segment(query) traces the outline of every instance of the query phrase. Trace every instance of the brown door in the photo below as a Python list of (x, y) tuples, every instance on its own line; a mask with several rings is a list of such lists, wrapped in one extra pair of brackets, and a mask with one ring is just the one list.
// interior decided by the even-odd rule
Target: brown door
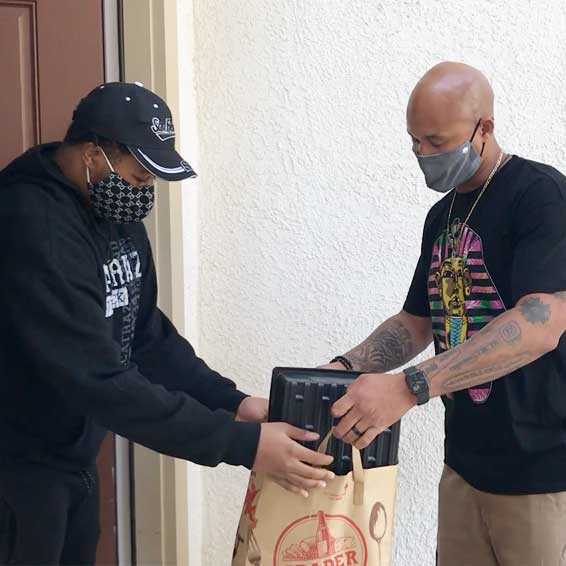
[(70, 121), (73, 110), (80, 98), (104, 79), (102, 0), (0, 0), (0, 75), (2, 79), (0, 117), (4, 132), (0, 139), (0, 168), (4, 166), (8, 161), (35, 144), (61, 139)]
[[(3, 132), (0, 138), (0, 169), (15, 157), (33, 145), (62, 139), (71, 119), (72, 112), (79, 99), (104, 79), (103, 24), (103, 0), (0, 0), (0, 122)], [(115, 470), (114, 436), (109, 434), (98, 459), (101, 487), (101, 537), (98, 550), (98, 565), (117, 565)]]

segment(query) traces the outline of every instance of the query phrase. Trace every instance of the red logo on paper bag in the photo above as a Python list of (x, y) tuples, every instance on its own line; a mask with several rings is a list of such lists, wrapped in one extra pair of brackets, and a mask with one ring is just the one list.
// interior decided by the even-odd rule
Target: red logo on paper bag
[(257, 505), (256, 503), (254, 506), (254, 502), (260, 490), (256, 488), (254, 481), (252, 477), (249, 484), (245, 499), (244, 506), (244, 514), (249, 518), (252, 528), (255, 529), (257, 525), (256, 511)]
[[(355, 523), (347, 517), (340, 515), (332, 515), (319, 511), (317, 515), (306, 516), (294, 522), (286, 528), (277, 542), (274, 555), (273, 566), (367, 566), (367, 545), (362, 533)], [(340, 533), (344, 536), (337, 537), (332, 534)]]

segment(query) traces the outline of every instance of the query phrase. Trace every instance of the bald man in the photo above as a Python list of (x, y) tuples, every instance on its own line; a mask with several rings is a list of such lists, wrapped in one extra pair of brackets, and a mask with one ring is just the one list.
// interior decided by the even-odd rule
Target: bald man
[[(328, 365), (366, 372), (332, 408), (339, 420), (334, 435), (362, 448), (416, 405), (421, 405), (440, 395), (446, 407), (445, 466), (439, 490), (438, 562), (439, 566), (525, 566), (566, 564), (566, 341), (563, 337), (566, 327), (566, 178), (551, 167), (505, 153), (494, 136), (493, 92), (486, 78), (477, 70), (463, 64), (445, 63), (433, 67), (416, 85), (407, 107), (407, 124), (414, 152), (429, 188), (446, 194), (430, 211), (425, 221), (420, 258), (403, 309), (376, 329), (364, 342)], [(402, 371), (385, 374), (407, 363), (433, 342), (437, 355)]]

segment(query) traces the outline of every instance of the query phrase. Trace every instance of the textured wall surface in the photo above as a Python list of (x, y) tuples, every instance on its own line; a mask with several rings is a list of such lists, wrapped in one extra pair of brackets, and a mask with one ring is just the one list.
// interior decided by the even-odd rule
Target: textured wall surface
[[(445, 59), (460, 60), (478, 66), (492, 79), (497, 97), (496, 122), (500, 140), (507, 150), (563, 168), (566, 155), (564, 32), (566, 25), (565, 0), (501, 2), (478, 0), (469, 3), (428, 0), (355, 1), (351, 0), (194, 0), (195, 61), (200, 147), (199, 352), (216, 368), (234, 377), (245, 390), (266, 396), (273, 365), (316, 365), (354, 345), (401, 306), (416, 262), (424, 216), (437, 197), (425, 187), (405, 130), (405, 105), (413, 84), (428, 67)], [(403, 423), (394, 566), (432, 566), (435, 546), (436, 487), (442, 462), (442, 410), (438, 400), (424, 409), (414, 410)], [(204, 473), (204, 544), (206, 565), (227, 565), (248, 473), (223, 466)]]

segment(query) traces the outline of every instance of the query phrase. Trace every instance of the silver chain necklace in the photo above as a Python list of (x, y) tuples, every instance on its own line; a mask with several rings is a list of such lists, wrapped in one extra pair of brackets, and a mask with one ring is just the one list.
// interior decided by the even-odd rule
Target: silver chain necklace
[(497, 172), (503, 160), (504, 153), (502, 150), (494, 167), (485, 182), (480, 192), (469, 211), (464, 222), (460, 224), (460, 226), (457, 237), (451, 236), (450, 222), (457, 193), (456, 187), (455, 188), (448, 215), (447, 224), (447, 236), (451, 244), (453, 258), (456, 254), (456, 250), (459, 245), (464, 226), (467, 224), (479, 201), (485, 192), (490, 183)]

